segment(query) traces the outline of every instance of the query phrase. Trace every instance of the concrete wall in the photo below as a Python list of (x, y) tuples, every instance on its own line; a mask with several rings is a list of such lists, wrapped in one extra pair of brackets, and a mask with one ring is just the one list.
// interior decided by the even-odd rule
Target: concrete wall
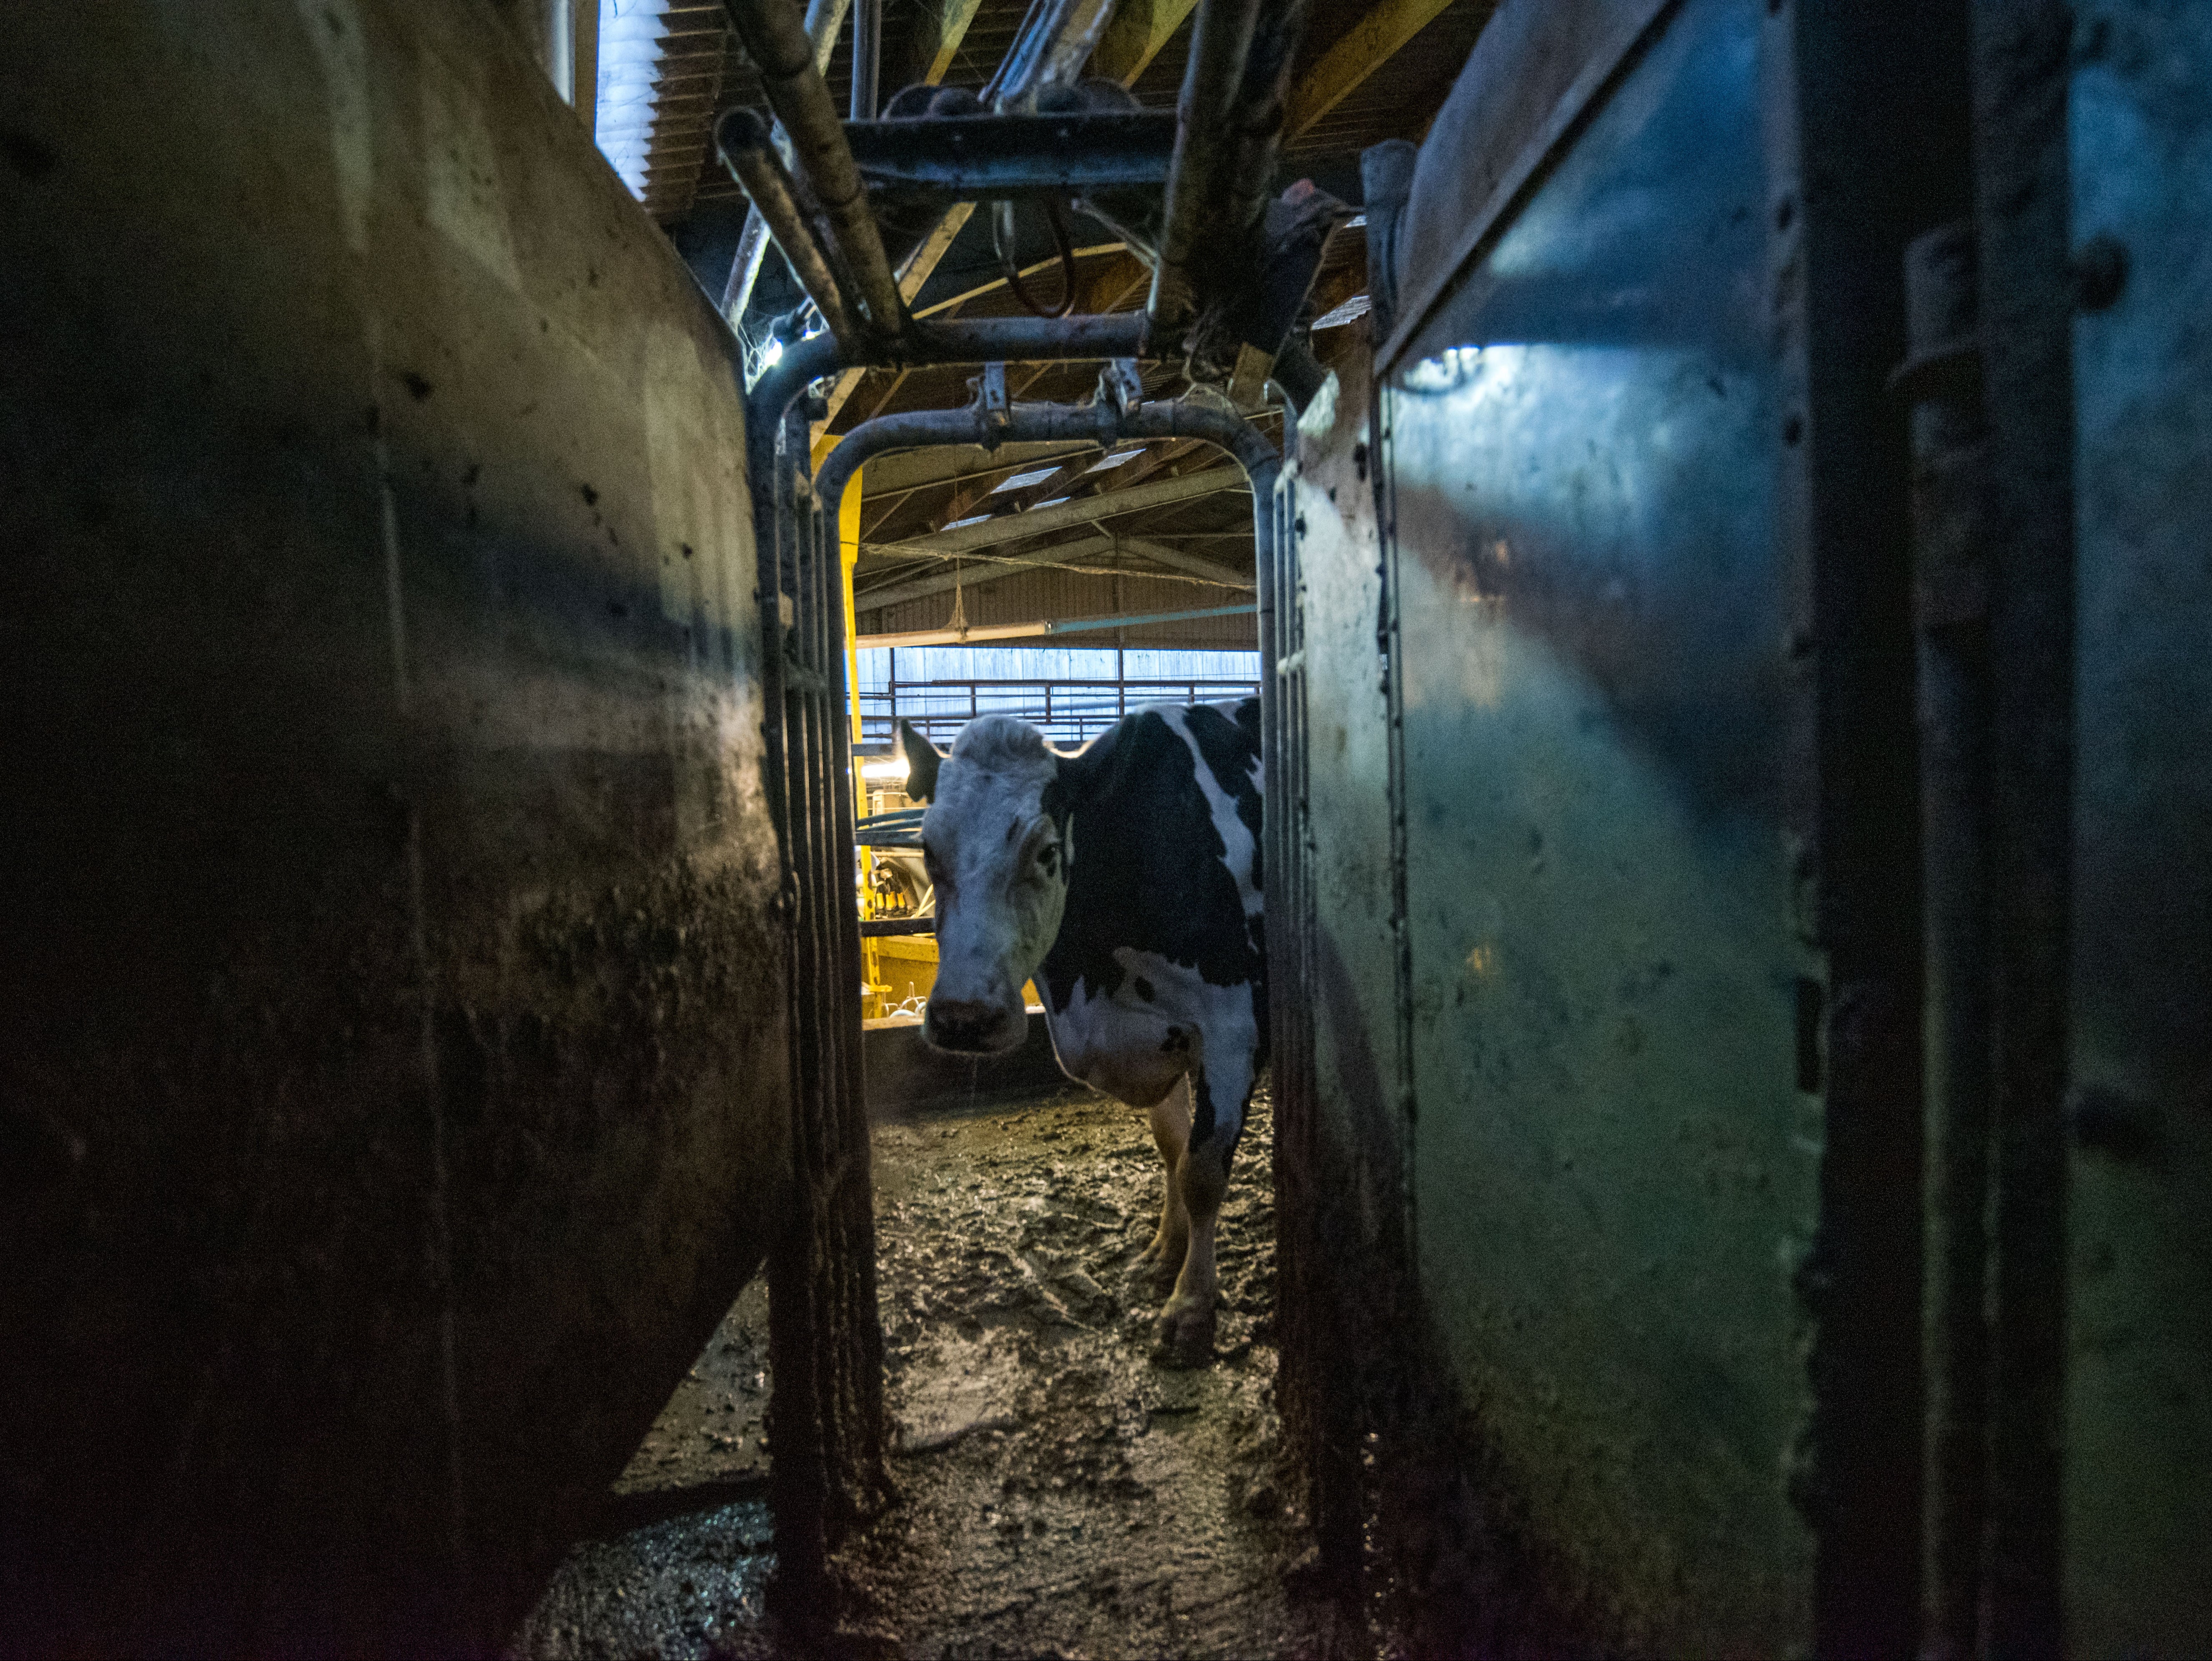
[(692, 281), (515, 42), (477, 0), (101, 0), (21, 11), (0, 79), (0, 636), (10, 854), (0, 865), (0, 1650), (447, 1650), (495, 1645), (758, 1261), (787, 1192), (775, 846), (763, 797), (753, 546), (728, 340)]

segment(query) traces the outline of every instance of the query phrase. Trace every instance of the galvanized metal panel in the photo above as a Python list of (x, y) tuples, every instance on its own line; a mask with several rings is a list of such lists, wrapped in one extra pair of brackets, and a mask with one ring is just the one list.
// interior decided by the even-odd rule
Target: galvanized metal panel
[(2206, 853), (2212, 827), (2212, 258), (2206, 239), (2206, 181), (2212, 179), (2212, 11), (2200, 6), (2109, 0), (2077, 18), (2070, 123), (2074, 239), (2088, 310), (2075, 324), (2078, 579), (2073, 1020), (2076, 1152), (2073, 1158), (2065, 1531), (2068, 1651), (2080, 1654), (2197, 1655), (2212, 1652), (2212, 1600), (2203, 1566), (2212, 1532), (2212, 864)]
[(1422, 148), (1396, 258), (1395, 291), (1400, 298), (1395, 343), (1377, 343), (1380, 360), (1388, 366), (1401, 356), (1405, 342), (1469, 268), (1470, 260), (1616, 70), (1624, 56), (1670, 0), (1506, 0), (1478, 39)]
[(1776, 385), (1765, 345), (1758, 7), (1746, 0), (1696, 0), (1674, 17), (1428, 324), (1384, 393), (1385, 529), (1403, 731), (1404, 924), (1410, 961), (1413, 1191), (1420, 1282), (1504, 1471), (1614, 1626), (1670, 1651), (1780, 1650), (1808, 1638), (1812, 1542), (1781, 1481), (1803, 1392), (1788, 1268), (1813, 1210), (1817, 1100), (1797, 1090), (1800, 976), (1784, 824), (1787, 609), (1773, 497)]

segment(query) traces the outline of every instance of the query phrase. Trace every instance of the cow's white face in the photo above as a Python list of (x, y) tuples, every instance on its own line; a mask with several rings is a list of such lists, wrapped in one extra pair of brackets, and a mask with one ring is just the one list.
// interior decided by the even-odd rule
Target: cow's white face
[(901, 737), (909, 764), (908, 794), (930, 801), (922, 827), (926, 867), (933, 886), (939, 966), (921, 1028), (926, 1040), (939, 1049), (971, 1053), (1004, 1053), (1020, 1046), (1027, 1029), (1021, 989), (1037, 971), (1059, 931), (1067, 894), (1067, 865), (1073, 854), (1047, 808), (1046, 791), (1057, 775), (1058, 762), (1035, 729), (1009, 717), (990, 715), (969, 724), (947, 756), (902, 725)]

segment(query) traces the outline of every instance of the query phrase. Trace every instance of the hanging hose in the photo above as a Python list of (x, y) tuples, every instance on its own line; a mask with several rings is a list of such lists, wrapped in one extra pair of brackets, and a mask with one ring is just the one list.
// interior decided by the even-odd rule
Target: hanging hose
[(1055, 307), (1048, 308), (1038, 304), (1024, 287), (1021, 274), (1006, 245), (1006, 230), (1012, 220), (1012, 204), (1003, 204), (992, 215), (994, 247), (1005, 278), (1018, 301), (1034, 316), (1053, 320), (1066, 317), (1073, 309), (1077, 292), (1074, 258), (1071, 233), (1063, 209), (1057, 201), (1048, 201), (1044, 209), (1060, 263), (1063, 292)]

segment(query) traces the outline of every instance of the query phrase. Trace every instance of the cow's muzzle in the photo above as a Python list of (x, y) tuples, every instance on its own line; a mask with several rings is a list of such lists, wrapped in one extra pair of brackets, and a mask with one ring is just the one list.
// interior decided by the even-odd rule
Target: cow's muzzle
[(1002, 1054), (1019, 1047), (1026, 1034), (1026, 1015), (1018, 1005), (1010, 1008), (1000, 1003), (932, 997), (926, 1008), (922, 1027), (923, 1039), (935, 1048), (952, 1052), (973, 1054)]

